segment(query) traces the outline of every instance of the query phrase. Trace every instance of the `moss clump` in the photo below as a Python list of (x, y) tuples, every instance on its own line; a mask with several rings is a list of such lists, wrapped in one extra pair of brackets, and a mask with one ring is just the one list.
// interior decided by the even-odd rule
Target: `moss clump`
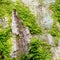
[(31, 42), (30, 43), (29, 55), (29, 59), (32, 60), (51, 60), (52, 55), (50, 49), (51, 48), (50, 45), (49, 45), (45, 42), (41, 40), (40, 40), (37, 38), (32, 38)]
[(51, 3), (50, 8), (53, 12), (52, 17), (54, 20), (60, 23), (60, 1), (59, 0), (55, 0), (55, 2), (53, 3)]
[(39, 24), (36, 23), (36, 18), (35, 17), (31, 12), (28, 7), (27, 7), (21, 2), (17, 2), (16, 7), (18, 14), (19, 18), (22, 19), (23, 23), (24, 26), (28, 26), (30, 30), (31, 34), (38, 34), (42, 33), (41, 27), (37, 25)]
[(55, 36), (55, 45), (57, 46), (59, 41), (60, 35), (60, 30), (57, 26), (56, 23), (54, 23), (51, 30), (49, 32), (54, 38)]

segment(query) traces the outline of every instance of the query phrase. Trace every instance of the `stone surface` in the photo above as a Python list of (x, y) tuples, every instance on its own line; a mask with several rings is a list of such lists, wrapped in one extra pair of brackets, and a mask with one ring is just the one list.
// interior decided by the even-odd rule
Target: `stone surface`
[[(55, 44), (54, 39), (55, 41), (54, 37), (53, 37), (49, 34), (47, 33), (49, 32), (44, 30), (47, 29), (47, 30), (52, 28), (53, 20), (52, 18), (51, 20), (51, 13), (52, 13), (49, 9), (49, 4), (52, 2), (54, 2), (54, 0), (44, 0), (43, 4), (44, 3), (43, 5), (38, 5), (40, 4), (36, 1), (38, 0), (25, 0), (27, 1), (23, 0), (21, 1), (26, 4), (30, 9), (33, 14), (34, 12), (35, 17), (36, 15), (37, 20), (36, 20), (39, 25), (42, 25), (43, 29), (44, 35), (33, 35), (36, 37), (40, 38), (41, 41), (41, 39), (46, 41), (48, 44), (53, 45), (53, 48), (52, 46), (51, 50), (53, 54), (53, 60), (55, 60), (59, 57), (60, 51), (60, 42), (58, 46), (55, 46)], [(60, 28), (59, 24), (57, 24), (57, 27)]]

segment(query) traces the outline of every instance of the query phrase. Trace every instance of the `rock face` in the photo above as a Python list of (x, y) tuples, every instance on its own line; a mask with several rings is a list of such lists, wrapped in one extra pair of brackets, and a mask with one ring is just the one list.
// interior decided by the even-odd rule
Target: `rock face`
[(24, 38), (25, 38), (27, 43), (29, 44), (30, 41), (32, 36), (31, 35), (28, 27), (25, 27), (24, 30)]
[(49, 42), (49, 44), (54, 46), (54, 41), (53, 37), (49, 34), (47, 34), (48, 44)]
[(14, 12), (12, 12), (12, 30), (13, 34), (19, 35), (17, 34), (19, 34), (17, 26), (14, 15)]
[(34, 16), (35, 15), (37, 19), (37, 23), (40, 25), (41, 25), (45, 28), (49, 28), (50, 30), (52, 23), (53, 25), (53, 18), (52, 20), (50, 16), (52, 15), (51, 14), (49, 10), (48, 11), (49, 4), (50, 2), (54, 2), (54, 0), (43, 0), (45, 1), (40, 0), (42, 2), (39, 2), (39, 0), (26, 0), (27, 1), (23, 0), (22, 1), (23, 3), (27, 5), (30, 9), (33, 14), (34, 12)]
[[(38, 36), (36, 35), (35, 36), (37, 36), (38, 38), (45, 40), (47, 43), (49, 43), (50, 45), (53, 45), (53, 47), (51, 48), (51, 50), (53, 54), (53, 60), (57, 60), (60, 54), (60, 45), (57, 46), (55, 46), (55, 41), (54, 40), (55, 40), (54, 37), (49, 34), (48, 34), (48, 31), (45, 31), (45, 30), (48, 30), (52, 28), (52, 24), (53, 24), (53, 19), (51, 19), (51, 14), (52, 12), (49, 10), (49, 5), (51, 2), (54, 2), (55, 0), (44, 0), (44, 1), (40, 0), (39, 1), (42, 1), (41, 3), (40, 2), (38, 2), (38, 0), (27, 0), (25, 1), (25, 0), (20, 0), (30, 8), (31, 11), (36, 16), (36, 20), (39, 25), (41, 25), (43, 28), (44, 35), (38, 35)], [(57, 23), (57, 27), (60, 28), (60, 25)], [(41, 3), (43, 3), (41, 4)]]
[[(14, 9), (12, 16), (12, 32), (15, 37), (14, 36), (13, 43), (13, 52), (11, 56), (13, 57), (18, 56), (18, 55), (23, 53), (24, 54), (28, 54), (28, 45), (31, 38), (31, 35), (29, 31), (28, 27), (26, 27), (24, 28), (21, 21), (18, 17), (15, 10)], [(18, 57), (17, 59), (19, 60)]]
[(6, 28), (8, 26), (7, 21), (7, 17), (2, 18), (4, 19), (0, 19), (0, 23), (3, 28)]

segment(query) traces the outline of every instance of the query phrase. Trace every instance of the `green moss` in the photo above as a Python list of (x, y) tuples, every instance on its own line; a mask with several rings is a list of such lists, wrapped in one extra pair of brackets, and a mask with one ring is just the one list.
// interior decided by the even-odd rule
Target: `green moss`
[(0, 18), (2, 18), (8, 16), (8, 15), (11, 16), (12, 11), (14, 7), (14, 3), (10, 0), (0, 0)]
[(57, 46), (59, 41), (60, 35), (60, 28), (58, 28), (56, 24), (58, 24), (56, 22), (60, 23), (60, 1), (59, 0), (55, 0), (55, 2), (53, 4), (52, 2), (50, 6), (50, 10), (52, 10), (53, 11), (52, 16), (53, 20), (54, 18), (54, 23), (52, 29), (50, 30), (50, 34), (55, 37), (55, 43)]
[[(31, 33), (34, 34), (41, 34), (42, 33), (40, 25), (39, 27), (37, 23), (36, 24), (36, 19), (34, 15), (34, 13), (33, 15), (27, 6), (24, 6), (26, 5), (21, 2), (22, 1), (17, 0), (16, 5), (11, 1), (5, 0), (6, 1), (2, 1), (4, 0), (0, 1), (1, 5), (0, 6), (0, 18), (2, 18), (6, 16), (10, 16), (11, 18), (11, 14), (14, 8), (15, 9), (16, 9), (19, 17), (22, 21), (24, 26), (26, 27), (27, 25), (29, 28)], [(2, 3), (3, 2), (5, 3)]]
[(59, 37), (55, 37), (55, 45), (58, 46), (59, 41)]
[(26, 5), (21, 2), (17, 2), (16, 7), (19, 18), (22, 20), (24, 26), (28, 26), (31, 33), (32, 34), (41, 34), (42, 32), (41, 28), (42, 29), (39, 25), (38, 27), (38, 24), (36, 23), (36, 19), (34, 15), (35, 14), (32, 14), (28, 7), (24, 6)]
[(50, 8), (53, 12), (52, 16), (54, 20), (60, 23), (60, 1), (59, 0), (55, 0), (55, 2), (50, 5)]
[(54, 23), (51, 30), (49, 32), (54, 38), (55, 36), (55, 45), (57, 46), (59, 41), (60, 35), (60, 30), (57, 26), (56, 23)]
[(32, 39), (30, 43), (30, 47), (29, 54), (30, 60), (51, 60), (52, 54), (50, 50), (51, 46), (50, 48), (50, 45), (49, 45), (45, 42), (41, 40), (40, 40), (37, 38), (32, 38)]
[(56, 36), (60, 37), (60, 30), (57, 26), (56, 23), (54, 23), (51, 30), (49, 32), (52, 36), (56, 37)]
[[(9, 58), (10, 51), (11, 51), (12, 44), (11, 43), (11, 29), (9, 28), (5, 28), (7, 29), (1, 29), (0, 32), (0, 52), (3, 54), (4, 58), (5, 60), (5, 58)], [(1, 53), (0, 56), (2, 56)]]

